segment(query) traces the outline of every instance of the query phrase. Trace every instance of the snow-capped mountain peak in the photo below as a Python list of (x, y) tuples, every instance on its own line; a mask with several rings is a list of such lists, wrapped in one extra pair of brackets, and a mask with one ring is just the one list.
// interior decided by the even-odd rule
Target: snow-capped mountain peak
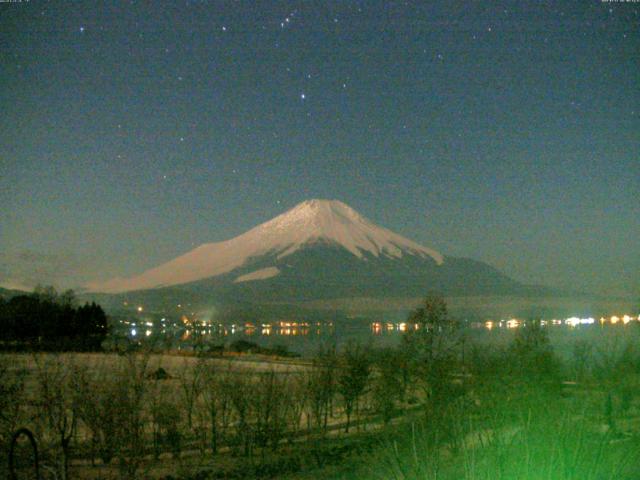
[(360, 259), (365, 251), (377, 257), (382, 253), (392, 257), (402, 257), (403, 251), (413, 254), (432, 257), (439, 264), (443, 262), (443, 257), (437, 252), (422, 246), (388, 230), (374, 224), (347, 205), (337, 200), (328, 200), (312, 199), (301, 203), (290, 210), (250, 231), (246, 235), (254, 233), (265, 239), (269, 239), (271, 244), (283, 248), (279, 256), (281, 258), (292, 253), (305, 244), (317, 240), (323, 240), (335, 243), (345, 248)]
[(311, 199), (300, 203), (291, 209), (263, 225), (270, 224), (280, 224), (285, 225), (289, 222), (306, 222), (318, 224), (324, 221), (340, 221), (345, 222), (362, 221), (363, 217), (353, 209), (344, 203), (338, 200)]
[[(286, 212), (230, 240), (202, 245), (184, 255), (129, 279), (116, 279), (100, 284), (92, 284), (87, 287), (92, 291), (113, 292), (148, 289), (182, 284), (220, 275), (247, 264), (251, 259), (270, 254), (280, 259), (317, 242), (324, 242), (344, 248), (360, 259), (367, 253), (376, 257), (383, 255), (393, 258), (400, 258), (405, 254), (431, 258), (439, 266), (444, 260), (440, 253), (420, 245), (389, 230), (374, 224), (341, 201), (312, 199), (302, 202)], [(273, 275), (278, 275), (277, 269), (265, 269)], [(255, 279), (244, 275), (239, 281)]]

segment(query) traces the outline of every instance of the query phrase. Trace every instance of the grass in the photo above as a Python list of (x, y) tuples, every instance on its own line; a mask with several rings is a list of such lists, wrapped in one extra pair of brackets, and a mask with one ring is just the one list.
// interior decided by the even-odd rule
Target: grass
[[(533, 387), (526, 391), (516, 392), (510, 389), (511, 398), (498, 404), (482, 406), (482, 411), (461, 412), (459, 417), (452, 420), (432, 419), (413, 424), (382, 442), (377, 450), (370, 454), (359, 471), (352, 478), (383, 480), (508, 480), (578, 480), (637, 479), (640, 471), (640, 450), (637, 446), (640, 439), (637, 414), (620, 414), (615, 430), (608, 425), (601, 391), (584, 392), (580, 398), (564, 395), (553, 395)], [(454, 439), (445, 432), (454, 430)]]

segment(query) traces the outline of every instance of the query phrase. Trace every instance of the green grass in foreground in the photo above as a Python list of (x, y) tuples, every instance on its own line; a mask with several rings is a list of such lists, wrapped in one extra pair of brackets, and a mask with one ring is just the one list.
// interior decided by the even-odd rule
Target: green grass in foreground
[(379, 447), (362, 456), (357, 469), (348, 468), (324, 478), (387, 480), (460, 480), (499, 480), (504, 479), (543, 480), (577, 480), (640, 479), (640, 455), (637, 412), (633, 410), (620, 415), (613, 429), (608, 424), (604, 391), (600, 389), (569, 397), (559, 391), (545, 391), (533, 386), (517, 386), (503, 387), (504, 399), (491, 404), (484, 402), (477, 408), (464, 411), (454, 406), (444, 415), (429, 418), (404, 426), (380, 442)]

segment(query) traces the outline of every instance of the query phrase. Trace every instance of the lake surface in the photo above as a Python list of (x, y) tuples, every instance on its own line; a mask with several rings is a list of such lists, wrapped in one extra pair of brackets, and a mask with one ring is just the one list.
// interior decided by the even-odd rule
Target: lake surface
[[(405, 322), (372, 322), (368, 320), (356, 319), (325, 322), (307, 322), (283, 321), (261, 324), (250, 323), (225, 325), (218, 324), (193, 325), (138, 318), (134, 320), (121, 320), (114, 331), (134, 342), (156, 343), (182, 349), (192, 349), (198, 346), (228, 345), (238, 340), (246, 340), (268, 348), (281, 347), (304, 356), (312, 354), (321, 347), (335, 345), (338, 349), (350, 341), (377, 348), (397, 346), (405, 333), (416, 327)], [(542, 325), (548, 330), (550, 341), (558, 353), (564, 357), (572, 354), (574, 344), (578, 341), (591, 343), (597, 348), (613, 351), (622, 349), (627, 343), (640, 341), (640, 320), (638, 316), (616, 315), (599, 319), (571, 317), (564, 319), (543, 320)], [(515, 319), (506, 319), (500, 321), (464, 322), (463, 331), (468, 344), (506, 345), (511, 341), (516, 331), (524, 325), (526, 321)]]

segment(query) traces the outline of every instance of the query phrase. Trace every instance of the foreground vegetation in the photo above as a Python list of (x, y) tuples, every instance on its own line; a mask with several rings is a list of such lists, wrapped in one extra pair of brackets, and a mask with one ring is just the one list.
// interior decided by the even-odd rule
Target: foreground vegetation
[[(144, 351), (115, 354), (6, 354), (0, 368), (0, 438), (3, 455), (1, 476), (5, 477), (10, 436), (20, 425), (32, 429), (39, 444), (44, 478), (176, 478), (187, 479), (242, 478), (505, 479), (570, 479), (635, 478), (640, 462), (636, 445), (640, 439), (640, 351), (632, 343), (609, 349), (582, 342), (576, 343), (570, 361), (560, 361), (550, 345), (546, 330), (533, 322), (516, 333), (511, 343), (505, 346), (471, 345), (439, 297), (429, 297), (408, 319), (420, 328), (407, 334), (398, 348), (374, 351), (352, 343), (339, 352), (332, 348), (321, 349), (311, 361), (268, 359), (250, 363), (251, 356), (211, 357), (203, 354), (187, 357), (159, 355)], [(29, 448), (21, 442), (15, 456), (19, 472), (26, 473), (32, 463)]]

